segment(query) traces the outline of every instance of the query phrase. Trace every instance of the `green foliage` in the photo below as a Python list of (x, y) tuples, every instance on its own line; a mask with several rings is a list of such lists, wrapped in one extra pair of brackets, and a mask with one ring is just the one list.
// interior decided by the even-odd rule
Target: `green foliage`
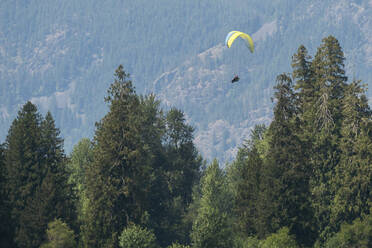
[(167, 221), (169, 225), (159, 239), (177, 240), (183, 243), (188, 243), (189, 239), (188, 235), (191, 230), (192, 220), (186, 218), (188, 206), (192, 203), (192, 190), (195, 184), (199, 183), (200, 177), (200, 169), (202, 161), (193, 142), (193, 133), (194, 129), (186, 123), (183, 112), (172, 107), (166, 114), (165, 119), (165, 132), (163, 144), (167, 166), (165, 174), (170, 195)]
[(175, 240), (187, 241), (188, 225), (182, 222), (182, 218), (191, 199), (191, 190), (193, 185), (199, 178), (199, 168), (201, 163), (192, 140), (193, 129), (186, 124), (182, 112), (172, 109), (165, 118), (154, 95), (142, 96), (137, 96), (127, 73), (119, 66), (115, 74), (116, 78), (108, 91), (108, 95), (105, 99), (110, 108), (109, 113), (98, 123), (94, 141), (94, 158), (87, 170), (86, 181), (86, 189), (88, 201), (87, 216), (87, 221), (84, 227), (84, 244), (88, 247), (117, 246), (119, 232), (127, 225), (131, 223), (139, 224), (152, 229), (157, 236), (161, 245), (169, 245)]
[(6, 167), (4, 153), (5, 152), (4, 145), (1, 144), (0, 147), (0, 224), (1, 222), (0, 229), (0, 247), (9, 248), (14, 246), (12, 238), (13, 238), (12, 222), (11, 217), (11, 209), (8, 198), (6, 180)]
[(259, 247), (262, 248), (274, 248), (272, 247), (281, 248), (295, 248), (299, 247), (296, 242), (294, 237), (289, 234), (289, 230), (287, 227), (283, 227), (277, 232), (268, 236), (265, 240), (261, 241)]
[(344, 116), (341, 130), (342, 136), (340, 146), (342, 153), (340, 162), (335, 169), (336, 175), (333, 179), (335, 190), (335, 196), (332, 203), (331, 216), (331, 223), (336, 226), (336, 231), (342, 222), (351, 222), (356, 218), (369, 213), (371, 205), (372, 172), (370, 168), (371, 164), (372, 152), (371, 123), (371, 119), (372, 115), (365, 97), (365, 89), (360, 85), (358, 81), (353, 81), (347, 88), (343, 102), (342, 111)]
[(68, 183), (69, 175), (67, 167), (67, 160), (63, 148), (63, 139), (61, 138), (59, 129), (55, 127), (55, 122), (50, 112), (47, 113), (41, 124), (42, 134), (42, 146), (41, 146), (43, 157), (42, 161), (47, 169), (45, 177), (41, 185), (42, 195), (40, 200), (47, 203), (46, 208), (48, 212), (44, 217), (48, 216), (49, 219), (58, 218), (63, 218), (72, 228), (77, 229), (77, 226), (75, 222), (76, 217), (75, 198), (71, 184)]
[(274, 110), (274, 118), (268, 130), (269, 142), (269, 146), (267, 156), (262, 171), (262, 176), (260, 188), (259, 213), (258, 222), (260, 225), (258, 232), (260, 238), (279, 229), (280, 227), (287, 226), (292, 234), (294, 234), (299, 243), (309, 246), (314, 242), (315, 237), (314, 228), (312, 225), (313, 214), (309, 197), (309, 187), (310, 169), (306, 165), (307, 158), (304, 151), (304, 145), (299, 136), (302, 134), (300, 127), (298, 104), (298, 100), (293, 88), (293, 84), (291, 78), (285, 74), (277, 76), (277, 83), (275, 97), (277, 101)]
[(59, 136), (59, 130), (55, 127), (53, 118), (48, 112), (44, 120), (37, 111), (37, 107), (28, 101), (19, 112), (18, 116), (14, 121), (9, 131), (6, 143), (6, 151), (5, 155), (7, 171), (7, 184), (9, 195), (9, 203), (12, 209), (12, 218), (15, 229), (14, 239), (18, 246), (33, 247), (38, 247), (44, 239), (44, 233), (48, 223), (55, 218), (63, 218), (72, 223), (75, 218), (71, 190), (67, 182), (68, 176), (65, 166), (66, 161), (63, 150), (63, 141)]
[(246, 142), (246, 143), (243, 147), (239, 149), (236, 161), (228, 167), (228, 171), (229, 185), (232, 189), (231, 190), (235, 196), (234, 213), (236, 216), (236, 229), (243, 233), (246, 235), (251, 235), (257, 233), (258, 210), (260, 185), (263, 161), (261, 157), (265, 152), (264, 150), (260, 152), (258, 148), (262, 148), (264, 134), (267, 129), (263, 126), (256, 126), (252, 131), (251, 136), (251, 140)]
[(136, 225), (130, 225), (124, 229), (121, 233), (121, 234), (119, 238), (119, 244), (121, 248), (157, 248), (156, 238), (153, 232), (151, 231)]
[(76, 248), (77, 246), (76, 244), (74, 231), (69, 228), (66, 223), (65, 223), (59, 219), (57, 219), (48, 224), (48, 228), (46, 232), (47, 238), (47, 242), (43, 244), (40, 248)]
[(74, 185), (75, 189), (78, 194), (82, 194), (85, 189), (86, 181), (85, 177), (87, 168), (93, 160), (93, 149), (91, 141), (86, 138), (82, 138), (74, 147), (71, 153), (70, 158), (68, 165), (70, 171), (70, 175), (69, 182)]
[(173, 243), (173, 244), (167, 247), (168, 248), (191, 248), (191, 247), (187, 245), (183, 245), (178, 243)]
[(232, 231), (229, 214), (231, 210), (231, 197), (226, 184), (226, 176), (223, 171), (219, 167), (218, 162), (215, 160), (207, 169), (202, 179), (200, 205), (198, 209), (198, 213), (196, 218), (194, 221), (191, 236), (193, 247), (207, 248), (210, 247), (232, 247), (233, 243)]
[(372, 247), (372, 220), (371, 216), (367, 216), (364, 220), (358, 218), (354, 220), (352, 224), (342, 224), (341, 230), (328, 240), (327, 241), (324, 246), (326, 248), (335, 248), (368, 247)]
[(146, 160), (151, 158), (151, 154), (145, 152), (146, 147), (142, 144), (141, 123), (142, 114), (140, 111), (140, 99), (135, 93), (128, 75), (123, 71), (123, 67), (120, 65), (115, 74), (115, 81), (108, 90), (108, 95), (104, 100), (110, 104), (110, 111), (97, 125), (96, 134), (94, 140), (94, 160), (87, 170), (87, 196), (89, 200), (89, 208), (87, 214), (87, 223), (84, 227), (84, 238), (86, 247), (94, 247), (117, 246), (119, 232), (131, 221), (139, 222), (142, 214), (141, 210), (146, 199), (145, 194), (148, 189), (148, 184), (150, 181), (151, 170)]
[(240, 148), (235, 161), (224, 170), (220, 169), (216, 159), (205, 170), (201, 170), (202, 161), (193, 143), (194, 128), (187, 124), (184, 112), (174, 108), (164, 113), (154, 95), (138, 96), (122, 65), (116, 70), (114, 83), (110, 87), (106, 99), (110, 110), (97, 125), (94, 140), (83, 139), (75, 146), (68, 164), (63, 148), (63, 141), (49, 111), (44, 119), (31, 102), (25, 103), (11, 127), (5, 145), (0, 147), (0, 204), (1, 236), (8, 235), (0, 240), (0, 247), (38, 247), (43, 243), (42, 247), (76, 247), (74, 230), (79, 235), (80, 245), (86, 247), (184, 247), (191, 243), (195, 247), (311, 247), (316, 240), (316, 246), (339, 247), (371, 246), (372, 138), (372, 115), (363, 86), (356, 80), (349, 84), (345, 75), (343, 53), (336, 38), (326, 37), (312, 61), (304, 46), (300, 46), (292, 61), (293, 73), (278, 75), (275, 90), (274, 118), (269, 127), (258, 125), (252, 130), (251, 139)]
[(86, 193), (86, 172), (93, 160), (93, 149), (92, 144), (90, 140), (86, 138), (80, 140), (78, 144), (74, 146), (72, 153), (71, 153), (69, 162), (67, 165), (69, 173), (69, 183), (73, 186), (73, 190), (76, 197), (77, 221), (79, 226), (82, 226), (87, 217), (86, 214), (89, 203)]
[(260, 240), (254, 236), (251, 236), (247, 237), (243, 237), (245, 238), (239, 237), (235, 237), (235, 243), (234, 247), (245, 248), (259, 248), (260, 242)]
[(293, 72), (291, 78), (289, 74), (278, 75), (275, 96), (274, 118), (263, 138), (257, 142), (252, 141), (248, 146), (240, 150), (236, 159), (229, 169), (231, 183), (235, 199), (235, 212), (239, 226), (238, 230), (247, 236), (254, 235), (262, 238), (286, 226), (289, 233), (299, 245), (309, 247), (318, 239), (317, 245), (321, 245), (333, 233), (338, 231), (342, 222), (350, 222), (357, 218), (369, 213), (372, 186), (370, 165), (372, 160), (371, 129), (371, 112), (368, 106), (364, 90), (357, 80), (348, 85), (345, 74), (343, 53), (337, 40), (333, 36), (325, 37), (312, 62), (304, 46), (300, 46), (292, 61)]
[(299, 48), (298, 53), (294, 56), (292, 65), (294, 70), (293, 76), (296, 81), (295, 87), (298, 91), (297, 95), (298, 99), (298, 124), (301, 128), (297, 132), (301, 142), (300, 147), (302, 147), (300, 153), (304, 155), (304, 158), (312, 158), (302, 160), (304, 168), (308, 168), (311, 172), (309, 180), (309, 190), (312, 196), (311, 200), (311, 204), (314, 214), (315, 223), (320, 235), (320, 240), (326, 240), (328, 236), (338, 228), (336, 222), (331, 222), (333, 197), (337, 188), (335, 177), (336, 169), (340, 165), (341, 153), (340, 145), (342, 138), (341, 128), (343, 119), (342, 108), (347, 87), (344, 66), (344, 55), (337, 39), (332, 36), (323, 39), (321, 45), (318, 49), (314, 59), (310, 61), (310, 56), (307, 55), (307, 50), (302, 46)]
[[(45, 169), (40, 164), (39, 157), (40, 159), (39, 148), (41, 145), (41, 131), (40, 127), (42, 118), (37, 112), (36, 106), (29, 102), (25, 104), (10, 128), (7, 138), (6, 145), (7, 150), (5, 155), (7, 171), (7, 182), (9, 193), (9, 200), (12, 210), (12, 218), (15, 230), (14, 240), (20, 246), (37, 247), (42, 242), (42, 233), (46, 230), (47, 221), (42, 227), (38, 227), (41, 223), (36, 223), (28, 220), (30, 216), (34, 216), (40, 211), (33, 211), (30, 202), (35, 202), (36, 188), (40, 187), (40, 184), (45, 173)], [(37, 224), (38, 228), (32, 225)]]
[(245, 248), (259, 248), (260, 242), (257, 238), (253, 237), (248, 237), (245, 241), (242, 247)]

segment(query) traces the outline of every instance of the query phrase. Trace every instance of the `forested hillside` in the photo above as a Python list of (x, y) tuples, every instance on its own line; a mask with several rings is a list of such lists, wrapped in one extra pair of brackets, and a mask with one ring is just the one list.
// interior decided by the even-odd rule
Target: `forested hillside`
[(338, 40), (331, 35), (324, 38), (313, 55), (301, 44), (290, 59), (291, 70), (277, 75), (273, 95), (274, 104), (272, 121), (267, 125), (255, 125), (248, 140), (238, 147), (238, 154), (223, 168), (216, 159), (207, 164), (201, 156), (194, 141), (194, 128), (187, 123), (184, 112), (174, 107), (164, 108), (154, 94), (139, 95), (136, 91), (129, 75), (121, 65), (117, 68), (104, 100), (109, 111), (96, 123), (93, 139), (85, 138), (76, 143), (70, 155), (65, 155), (63, 139), (51, 113), (41, 114), (37, 106), (29, 101), (22, 105), (8, 132), (6, 140), (0, 148), (0, 247), (6, 247), (123, 248), (139, 247), (148, 248), (241, 248), (360, 247), (372, 247), (372, 112), (368, 104), (365, 87), (362, 81), (348, 78), (345, 69), (345, 56)]
[[(273, 14), (259, 22), (259, 25), (244, 30), (250, 32), (255, 43), (255, 51), (252, 55), (243, 43), (237, 44), (229, 49), (223, 46), (223, 41), (189, 59), (181, 65), (161, 75), (153, 84), (153, 89), (166, 104), (174, 105), (184, 110), (190, 120), (197, 128), (196, 141), (205, 156), (209, 158), (217, 157), (223, 160), (230, 161), (236, 154), (236, 147), (242, 143), (249, 135), (251, 128), (256, 124), (264, 123), (268, 124), (272, 116), (272, 107), (271, 98), (276, 75), (284, 71), (289, 71), (290, 59), (299, 43), (307, 46), (310, 52), (314, 52), (323, 36), (331, 34), (338, 38), (344, 48), (346, 60), (345, 64), (349, 77), (363, 80), (367, 84), (371, 85), (372, 52), (371, 46), (372, 36), (372, 2), (362, 1), (304, 1), (288, 2), (280, 1), (279, 5), (272, 9)], [(233, 85), (229, 83), (236, 73), (242, 78), (238, 84)], [(367, 94), (371, 104), (372, 94), (370, 90)]]
[[(277, 1), (239, 0), (178, 1), (162, 0), (151, 2), (143, 0), (133, 1), (50, 1), (2, 0), (0, 4), (0, 137), (4, 140), (11, 123), (20, 107), (28, 100), (37, 105), (43, 115), (49, 110), (53, 115), (65, 141), (65, 147), (68, 152), (83, 137), (91, 138), (94, 133), (94, 123), (104, 116), (108, 110), (102, 99), (112, 79), (112, 72), (120, 63), (131, 76), (140, 95), (154, 90), (166, 106), (176, 106), (184, 111), (187, 121), (196, 128), (195, 139), (197, 146), (206, 158), (218, 157), (222, 161), (232, 161), (239, 146), (249, 135), (250, 129), (257, 123), (268, 123), (272, 116), (270, 99), (276, 75), (289, 70), (290, 58), (299, 44), (303, 44), (313, 53), (323, 37), (332, 33), (339, 40), (344, 49), (348, 76), (363, 80), (370, 85), (372, 56), (371, 1), (347, 0), (308, 1), (288, 0)], [(238, 43), (229, 50), (222, 48), (225, 35), (233, 29), (242, 30), (253, 35), (256, 46), (255, 54), (248, 53)], [(242, 77), (238, 85), (231, 86), (229, 82), (236, 72)], [(372, 97), (370, 91), (366, 95)]]

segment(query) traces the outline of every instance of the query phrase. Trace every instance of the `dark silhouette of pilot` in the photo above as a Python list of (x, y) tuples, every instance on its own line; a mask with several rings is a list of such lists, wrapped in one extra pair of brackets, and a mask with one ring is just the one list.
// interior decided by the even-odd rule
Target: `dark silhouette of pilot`
[(231, 82), (232, 83), (237, 82), (241, 79), (237, 76), (239, 75), (235, 75)]

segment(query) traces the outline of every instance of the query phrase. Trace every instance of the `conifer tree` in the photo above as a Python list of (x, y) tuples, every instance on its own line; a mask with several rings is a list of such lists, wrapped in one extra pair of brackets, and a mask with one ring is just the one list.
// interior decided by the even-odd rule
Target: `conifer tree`
[(42, 143), (40, 149), (43, 156), (43, 163), (46, 169), (46, 173), (41, 186), (40, 196), (42, 201), (46, 203), (46, 211), (44, 217), (48, 223), (54, 219), (57, 218), (61, 219), (76, 230), (77, 228), (77, 223), (75, 222), (76, 216), (76, 210), (74, 206), (75, 202), (75, 197), (73, 193), (72, 185), (68, 182), (69, 174), (67, 166), (67, 161), (63, 147), (63, 140), (60, 136), (60, 130), (55, 127), (55, 122), (50, 112), (48, 112), (41, 124), (42, 134)]
[(341, 48), (337, 39), (332, 36), (323, 39), (323, 44), (318, 49), (314, 59), (312, 62), (312, 69), (314, 72), (314, 79), (316, 83), (316, 89), (318, 89), (316, 97), (316, 106), (318, 109), (316, 116), (317, 127), (326, 131), (333, 132), (331, 131), (339, 132), (341, 118), (341, 100), (343, 99), (346, 86), (347, 77), (345, 76), (344, 65), (344, 61), (345, 59)]
[(201, 190), (202, 196), (200, 200), (200, 205), (197, 211), (197, 216), (194, 221), (191, 235), (192, 243), (192, 247), (199, 248), (210, 248), (218, 247), (222, 248), (233, 247), (232, 227), (231, 226), (229, 214), (231, 210), (231, 197), (226, 184), (226, 174), (220, 169), (216, 160), (211, 164), (207, 169), (202, 179), (202, 183)]
[(193, 142), (193, 135), (194, 129), (190, 125), (186, 124), (185, 118), (183, 112), (175, 108), (171, 108), (167, 113), (165, 117), (165, 129), (164, 144), (165, 156), (167, 167), (165, 172), (169, 191), (168, 207), (166, 219), (169, 226), (164, 228), (164, 232), (158, 236), (159, 240), (168, 240), (168, 242), (176, 240), (183, 243), (188, 243), (189, 239), (188, 234), (191, 230), (191, 222), (183, 220), (192, 199), (192, 188), (200, 180), (200, 173), (201, 159)]
[(368, 105), (367, 99), (365, 95), (365, 89), (360, 85), (360, 81), (353, 81), (347, 88), (343, 101), (342, 106), (343, 121), (341, 131), (342, 136), (340, 145), (342, 153), (341, 158), (335, 169), (335, 176), (331, 179), (335, 188), (335, 196), (331, 206), (331, 224), (335, 230), (338, 230), (342, 222), (346, 222), (350, 223), (355, 219), (369, 213), (372, 202), (372, 168), (372, 113)]
[(282, 74), (277, 77), (277, 82), (275, 95), (276, 103), (274, 110), (274, 118), (269, 128), (267, 136), (269, 143), (269, 149), (262, 170), (262, 174), (260, 182), (260, 194), (257, 208), (258, 212), (257, 229), (259, 238), (263, 238), (269, 234), (275, 232), (280, 228), (282, 224), (287, 225), (287, 210), (283, 200), (286, 192), (284, 192), (286, 186), (283, 177), (286, 170), (290, 168), (291, 162), (288, 157), (288, 151), (284, 149), (293, 149), (291, 143), (295, 141), (291, 132), (291, 120), (295, 114), (296, 108), (294, 94), (292, 88), (292, 82), (288, 75)]
[(277, 230), (281, 227), (285, 226), (289, 227), (291, 234), (295, 234), (298, 242), (304, 245), (311, 245), (314, 241), (315, 235), (314, 228), (311, 224), (312, 212), (309, 196), (309, 183), (310, 171), (305, 162), (306, 158), (302, 154), (303, 145), (297, 134), (299, 133), (299, 124), (297, 98), (294, 92), (291, 78), (287, 74), (278, 75), (275, 96), (277, 101), (274, 110), (274, 118), (269, 128), (269, 147), (268, 156), (263, 171), (264, 171), (261, 183), (261, 193), (262, 197), (259, 209), (261, 209), (260, 213), (259, 222), (263, 227), (260, 234), (262, 236)]
[(313, 134), (314, 116), (314, 106), (316, 102), (316, 96), (319, 89), (315, 88), (318, 86), (315, 83), (313, 69), (311, 65), (311, 57), (308, 53), (306, 48), (302, 44), (298, 49), (296, 54), (293, 55), (292, 60), (292, 66), (293, 70), (292, 75), (294, 82), (294, 89), (296, 90), (298, 111), (299, 124), (301, 125), (301, 130), (302, 134), (298, 134), (302, 140), (307, 146), (307, 151), (311, 145)]
[(292, 60), (292, 65), (291, 63), (293, 69), (292, 76), (296, 83), (294, 86), (295, 89), (300, 89), (299, 98), (301, 109), (306, 110), (309, 105), (313, 99), (314, 95), (313, 73), (311, 66), (311, 56), (309, 56), (306, 48), (302, 44), (298, 49), (296, 54), (293, 55)]
[(165, 146), (167, 154), (168, 160), (170, 162), (169, 169), (171, 180), (169, 183), (169, 187), (171, 187), (171, 192), (174, 197), (180, 196), (185, 205), (189, 204), (191, 200), (192, 188), (193, 184), (199, 179), (199, 171), (201, 162), (198, 156), (196, 148), (193, 142), (193, 134), (194, 130), (191, 126), (186, 124), (185, 121), (184, 114), (179, 110), (173, 108), (166, 114), (166, 141)]
[(250, 140), (245, 143), (242, 148), (239, 149), (236, 160), (234, 162), (228, 169), (231, 187), (233, 187), (233, 191), (235, 195), (234, 213), (236, 217), (237, 230), (247, 236), (257, 235), (257, 217), (259, 197), (261, 176), (262, 172), (263, 160), (259, 151), (259, 144), (263, 139), (263, 135), (266, 130), (265, 126), (257, 125), (252, 131)]
[(131, 223), (140, 224), (146, 226), (152, 225), (152, 219), (163, 200), (160, 196), (164, 193), (161, 182), (163, 179), (158, 175), (161, 158), (161, 145), (162, 123), (157, 101), (152, 97), (148, 99), (142, 99), (136, 95), (128, 74), (124, 72), (123, 67), (119, 66), (115, 74), (115, 81), (110, 87), (105, 101), (109, 103), (110, 111), (98, 124), (94, 140), (94, 160), (87, 172), (87, 196), (89, 200), (87, 215), (88, 220), (84, 228), (85, 247), (118, 247), (118, 236), (125, 226)]
[(0, 224), (1, 222), (0, 231), (0, 247), (9, 248), (14, 247), (13, 240), (13, 234), (11, 216), (11, 210), (8, 199), (7, 188), (5, 161), (4, 153), (5, 153), (4, 145), (0, 145)]
[(316, 86), (315, 103), (313, 106), (313, 119), (308, 121), (314, 123), (312, 132), (314, 139), (310, 156), (313, 173), (311, 180), (312, 201), (320, 233), (320, 242), (324, 242), (334, 230), (329, 224), (330, 220), (330, 208), (335, 187), (331, 183), (331, 179), (334, 175), (335, 171), (335, 167), (340, 161), (341, 152), (339, 147), (341, 135), (342, 111), (342, 103), (345, 93), (347, 77), (345, 76), (344, 65), (344, 58), (343, 53), (338, 41), (332, 36), (322, 39), (323, 44), (319, 47), (312, 63), (312, 69), (314, 72), (314, 78)]
[(7, 181), (9, 196), (9, 202), (12, 209), (12, 219), (15, 229), (15, 233), (14, 240), (19, 247), (37, 247), (41, 244), (42, 238), (41, 234), (46, 228), (42, 229), (29, 219), (35, 214), (30, 211), (30, 201), (32, 201), (37, 191), (40, 187), (45, 174), (45, 169), (42, 164), (42, 157), (40, 153), (41, 141), (41, 129), (40, 127), (42, 119), (41, 115), (37, 111), (37, 107), (28, 101), (19, 112), (17, 117), (13, 122), (10, 128), (6, 141), (6, 151), (5, 155), (7, 171)]
[(12, 210), (12, 217), (15, 227), (15, 241), (19, 247), (38, 247), (42, 243), (48, 222), (57, 217), (66, 219), (67, 221), (72, 222), (74, 215), (74, 210), (70, 201), (71, 196), (67, 182), (67, 173), (65, 169), (65, 162), (63, 150), (63, 141), (59, 136), (59, 130), (55, 127), (53, 118), (49, 112), (44, 120), (37, 111), (37, 107), (28, 101), (19, 112), (18, 116), (14, 121), (9, 131), (6, 143), (6, 149), (7, 183), (9, 187), (9, 199)]

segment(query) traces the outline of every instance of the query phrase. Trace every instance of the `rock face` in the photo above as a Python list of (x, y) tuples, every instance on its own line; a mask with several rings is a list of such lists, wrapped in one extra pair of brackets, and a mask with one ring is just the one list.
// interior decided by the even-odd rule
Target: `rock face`
[[(346, 56), (345, 67), (349, 77), (359, 79), (372, 86), (372, 0), (293, 0), (277, 1), (245, 0), (185, 1), (162, 0), (161, 3), (142, 0), (134, 1), (125, 0), (116, 3), (83, 0), (49, 1), (39, 1), (31, 4), (27, 1), (13, 1), (3, 0), (0, 5), (0, 142), (4, 141), (9, 127), (21, 105), (30, 100), (38, 105), (42, 113), (50, 110), (62, 132), (67, 153), (83, 137), (91, 138), (94, 132), (94, 124), (108, 111), (103, 99), (118, 65), (123, 64), (125, 70), (131, 74), (138, 93), (155, 92), (166, 107), (175, 106), (184, 111), (189, 122), (196, 127), (195, 140), (203, 156), (210, 160), (216, 157), (222, 162), (232, 160), (243, 141), (249, 137), (250, 129), (256, 124), (269, 123), (272, 115), (272, 98), (276, 75), (290, 71), (291, 57), (302, 43), (313, 56), (323, 37), (334, 35), (340, 42)], [(225, 35), (234, 28), (251, 34), (255, 43), (255, 51), (252, 55), (239, 39), (229, 50), (223, 46)], [(235, 73), (239, 75), (240, 81), (231, 85), (231, 80)], [(367, 93), (372, 104), (372, 88)]]

